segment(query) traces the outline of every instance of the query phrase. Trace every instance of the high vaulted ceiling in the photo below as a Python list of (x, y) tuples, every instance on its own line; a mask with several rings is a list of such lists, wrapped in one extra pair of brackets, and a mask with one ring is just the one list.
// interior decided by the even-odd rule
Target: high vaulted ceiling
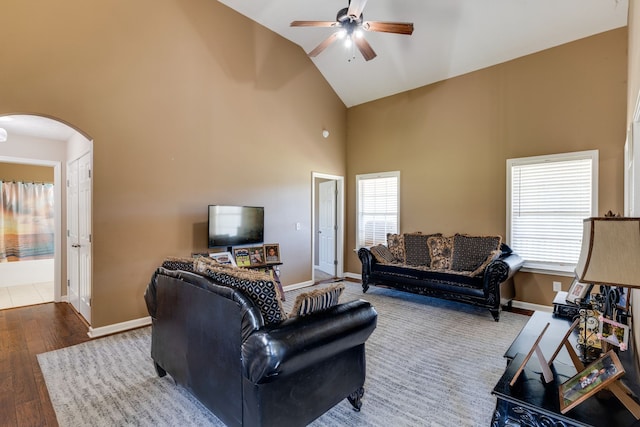
[[(357, 51), (349, 50), (336, 41), (312, 61), (345, 104), (349, 107), (453, 77), (576, 40), (627, 25), (628, 0), (368, 0), (363, 12), (364, 20), (413, 22), (415, 28), (412, 36), (383, 33), (365, 32), (365, 37), (378, 56), (367, 63)], [(336, 30), (332, 28), (293, 28), (288, 25), (295, 20), (334, 21), (338, 11), (348, 6), (348, 0), (218, 0), (231, 8), (299, 45), (308, 53)]]

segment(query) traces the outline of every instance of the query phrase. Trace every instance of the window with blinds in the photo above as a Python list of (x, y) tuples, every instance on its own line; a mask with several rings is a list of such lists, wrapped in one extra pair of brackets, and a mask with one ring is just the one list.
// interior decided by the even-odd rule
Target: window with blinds
[(584, 219), (597, 215), (597, 198), (598, 150), (582, 152), (524, 158), (507, 160), (507, 240), (513, 250), (525, 260), (525, 268), (570, 272), (574, 270), (580, 254)]
[(386, 244), (386, 233), (397, 233), (399, 229), (399, 189), (400, 173), (397, 171), (380, 173), (357, 175), (356, 180), (357, 203), (356, 224), (357, 233), (356, 240), (357, 248), (382, 244)]

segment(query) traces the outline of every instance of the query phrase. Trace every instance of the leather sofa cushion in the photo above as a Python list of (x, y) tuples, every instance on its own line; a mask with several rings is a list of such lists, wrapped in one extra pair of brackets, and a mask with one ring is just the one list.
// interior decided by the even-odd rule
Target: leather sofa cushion
[(462, 234), (456, 234), (453, 238), (453, 245), (451, 269), (455, 271), (462, 271), (471, 272), (471, 275), (476, 275), (481, 273), (488, 264), (500, 254), (500, 249), (502, 240), (501, 236), (470, 236)]
[(292, 310), (289, 315), (289, 317), (303, 316), (325, 310), (338, 304), (339, 298), (345, 288), (344, 284), (340, 283), (321, 289), (316, 289), (309, 292), (302, 293), (297, 296)]

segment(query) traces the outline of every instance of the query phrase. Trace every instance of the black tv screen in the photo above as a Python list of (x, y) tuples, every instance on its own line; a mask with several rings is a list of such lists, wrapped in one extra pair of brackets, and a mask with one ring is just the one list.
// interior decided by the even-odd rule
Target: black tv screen
[(236, 246), (251, 244), (262, 244), (264, 239), (264, 207), (237, 206), (208, 205), (208, 248)]

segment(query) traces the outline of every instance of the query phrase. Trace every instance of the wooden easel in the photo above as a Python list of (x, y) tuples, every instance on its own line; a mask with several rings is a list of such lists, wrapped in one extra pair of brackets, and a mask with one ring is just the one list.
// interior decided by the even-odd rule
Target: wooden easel
[(541, 350), (539, 344), (550, 323), (547, 323), (535, 342), (531, 349), (514, 375), (510, 383), (510, 386), (513, 386), (524, 369), (528, 361), (534, 352), (536, 353), (538, 359), (541, 366), (545, 383), (553, 382), (553, 374), (550, 368), (550, 363), (547, 363)]
[[(640, 405), (630, 396), (631, 392), (619, 379), (604, 388), (607, 389), (628, 409), (637, 420), (640, 420)], [(569, 341), (569, 337), (576, 327), (577, 327), (581, 319), (576, 319), (571, 326), (563, 338), (561, 342), (548, 362), (549, 367), (553, 362), (563, 346), (567, 349), (572, 362), (577, 371), (580, 372), (586, 368), (578, 356), (575, 350)], [(608, 343), (601, 341), (603, 346), (603, 352), (606, 352)]]

